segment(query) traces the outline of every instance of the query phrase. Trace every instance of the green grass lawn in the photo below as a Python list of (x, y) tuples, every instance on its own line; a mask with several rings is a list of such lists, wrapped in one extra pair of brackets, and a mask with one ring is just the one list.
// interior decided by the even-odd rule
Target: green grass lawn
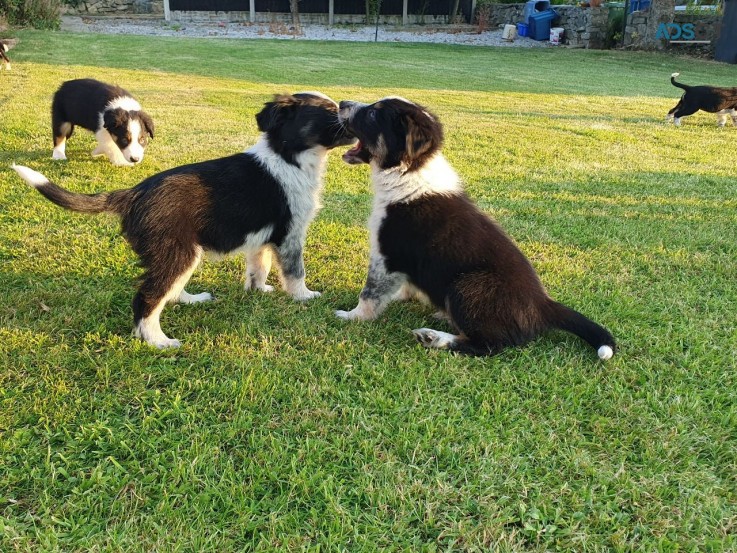
[[(737, 67), (654, 54), (548, 49), (497, 49), (423, 45), (164, 39), (25, 31), (12, 55), (13, 70), (0, 75), (0, 551), (673, 551), (735, 551), (737, 547), (737, 191), (735, 163), (736, 128), (716, 129), (714, 115), (698, 113), (677, 129), (662, 122), (682, 91), (670, 86), (669, 73), (680, 70), (684, 83), (737, 84)], [(88, 192), (129, 187), (158, 170), (241, 151), (256, 140), (255, 112), (275, 93), (318, 89), (337, 99), (373, 100), (395, 93), (431, 107), (445, 123), (447, 156), (462, 176), (472, 197), (510, 232), (535, 265), (551, 294), (609, 328), (620, 344), (619, 354), (605, 364), (577, 338), (557, 332), (493, 358), (470, 358), (420, 348), (409, 329), (435, 324), (429, 308), (416, 304), (395, 304), (375, 323), (347, 324), (334, 318), (333, 309), (353, 308), (365, 276), (371, 194), (366, 167), (349, 167), (331, 153), (323, 210), (309, 231), (306, 257), (308, 286), (324, 295), (304, 305), (283, 294), (243, 293), (241, 257), (203, 266), (190, 281), (189, 292), (212, 291), (218, 300), (210, 304), (167, 308), (161, 321), (164, 330), (184, 343), (178, 351), (158, 351), (132, 338), (131, 302), (139, 269), (113, 218), (76, 215), (52, 205), (24, 185), (9, 167), (12, 162), (27, 164), (72, 190)], [(132, 92), (156, 121), (157, 134), (141, 166), (120, 169), (90, 155), (95, 139), (79, 130), (67, 145), (68, 162), (51, 161), (50, 96), (63, 80), (89, 76), (120, 84)]]

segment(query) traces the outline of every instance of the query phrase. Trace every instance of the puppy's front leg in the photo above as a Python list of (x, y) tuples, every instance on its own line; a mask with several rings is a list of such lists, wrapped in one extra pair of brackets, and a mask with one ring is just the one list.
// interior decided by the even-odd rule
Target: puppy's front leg
[(271, 251), (268, 246), (264, 246), (256, 250), (248, 252), (246, 256), (246, 265), (245, 290), (251, 290), (249, 289), (260, 290), (266, 292), (270, 292), (274, 290), (273, 286), (265, 284), (271, 267), (272, 256)]
[(283, 244), (277, 250), (277, 254), (280, 270), (280, 275), (283, 288), (288, 293), (296, 300), (301, 301), (308, 300), (320, 296), (320, 292), (309, 290), (305, 284), (305, 273), (303, 255), (302, 241), (297, 238), (291, 239), (287, 237)]
[(345, 320), (372, 320), (380, 315), (406, 281), (406, 277), (401, 273), (392, 273), (387, 271), (383, 259), (379, 258), (372, 258), (370, 262), (366, 284), (360, 293), (358, 305), (351, 311), (339, 310), (335, 312), (336, 316)]

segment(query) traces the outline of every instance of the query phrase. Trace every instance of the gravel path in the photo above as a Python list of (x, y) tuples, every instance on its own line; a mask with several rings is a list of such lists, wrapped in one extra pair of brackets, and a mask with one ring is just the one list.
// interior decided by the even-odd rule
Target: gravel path
[[(373, 42), (375, 30), (372, 26), (357, 25), (353, 27), (313, 25), (304, 26), (302, 35), (291, 34), (285, 25), (234, 23), (167, 22), (156, 18), (94, 17), (62, 16), (62, 30), (77, 32), (136, 35), (221, 38), (271, 39), (276, 38), (304, 40), (333, 40), (367, 42)], [(398, 30), (394, 27), (379, 27), (378, 42), (414, 42), (456, 44), (480, 46), (527, 47), (551, 47), (547, 41), (537, 41), (524, 37), (519, 37), (513, 42), (503, 40), (501, 30), (488, 31), (483, 33), (467, 32), (442, 32), (434, 28), (414, 27), (410, 30)]]

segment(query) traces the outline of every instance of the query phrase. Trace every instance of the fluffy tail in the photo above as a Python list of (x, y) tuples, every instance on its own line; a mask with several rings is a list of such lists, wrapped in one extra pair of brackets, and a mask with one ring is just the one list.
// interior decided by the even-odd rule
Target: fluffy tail
[(587, 342), (596, 350), (599, 357), (604, 360), (610, 359), (614, 354), (616, 347), (614, 339), (610, 333), (604, 328), (586, 317), (580, 313), (564, 305), (551, 300), (551, 306), (553, 310), (552, 320), (550, 322), (553, 327), (569, 332), (578, 336)]
[(42, 174), (27, 167), (13, 164), (12, 167), (28, 185), (38, 190), (42, 195), (55, 204), (70, 210), (82, 213), (94, 214), (106, 212), (118, 214), (123, 213), (128, 190), (124, 190), (107, 193), (101, 193), (89, 195), (71, 192), (54, 184)]
[(671, 82), (673, 86), (686, 90), (687, 90), (691, 87), (690, 86), (680, 83), (676, 82), (675, 79), (677, 77), (681, 74), (677, 72), (671, 74)]

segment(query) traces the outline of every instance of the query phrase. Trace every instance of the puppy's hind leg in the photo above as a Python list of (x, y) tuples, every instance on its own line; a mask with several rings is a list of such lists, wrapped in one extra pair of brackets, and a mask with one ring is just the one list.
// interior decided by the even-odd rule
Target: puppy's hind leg
[(671, 119), (674, 119), (674, 114), (682, 105), (682, 100), (678, 100), (680, 101), (667, 113), (665, 120), (667, 124)]
[(679, 105), (673, 114), (674, 118), (674, 124), (677, 126), (681, 126), (681, 119), (684, 117), (689, 116), (697, 112), (699, 108), (693, 107), (687, 107), (680, 103)]
[(495, 349), (489, 346), (480, 346), (475, 344), (467, 337), (462, 333), (457, 335), (428, 328), (420, 328), (412, 331), (418, 342), (423, 346), (429, 349), (445, 349), (451, 351), (468, 355), (483, 356), (489, 356), (497, 354), (500, 350)]
[(272, 292), (274, 287), (265, 283), (271, 268), (272, 260), (272, 253), (269, 246), (262, 246), (261, 248), (254, 250), (248, 252), (246, 256), (246, 265), (245, 290), (260, 290), (266, 292)]
[(74, 126), (67, 122), (57, 121), (55, 120), (52, 125), (53, 138), (54, 148), (52, 154), (52, 159), (57, 160), (66, 160), (65, 147), (66, 142), (73, 132)]
[(160, 326), (160, 315), (167, 302), (185, 299), (201, 298), (196, 301), (206, 301), (203, 293), (193, 296), (184, 292), (184, 287), (201, 260), (202, 250), (196, 250), (187, 255), (164, 255), (158, 258), (149, 266), (138, 291), (132, 302), (134, 317), (134, 335), (159, 349), (181, 346), (180, 342), (165, 335)]
[(732, 114), (733, 110), (729, 109), (725, 109), (720, 111), (716, 113), (717, 121), (717, 126), (722, 129), (726, 124), (728, 116)]

